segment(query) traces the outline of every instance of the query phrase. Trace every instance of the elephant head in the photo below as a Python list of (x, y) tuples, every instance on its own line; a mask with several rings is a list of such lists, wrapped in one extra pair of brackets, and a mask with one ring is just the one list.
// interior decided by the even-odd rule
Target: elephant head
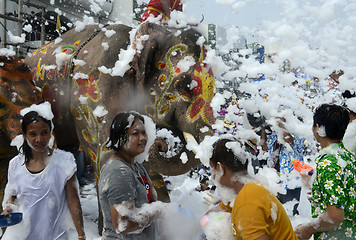
[[(180, 136), (185, 132), (191, 133), (199, 142), (203, 138), (202, 127), (209, 127), (214, 122), (212, 109), (210, 103), (214, 93), (215, 81), (212, 72), (204, 63), (205, 51), (201, 35), (191, 27), (176, 29), (150, 23), (145, 23), (140, 26), (138, 30), (122, 25), (110, 25), (103, 27), (92, 25), (88, 26), (82, 31), (70, 30), (59, 38), (35, 52), (32, 57), (27, 58), (26, 62), (33, 67), (33, 79), (43, 92), (48, 92), (45, 100), (51, 101), (54, 106), (55, 121), (55, 128), (60, 134), (56, 136), (58, 142), (72, 142), (78, 137), (87, 158), (92, 160), (96, 169), (96, 177), (100, 176), (101, 164), (107, 157), (105, 143), (109, 134), (109, 126), (114, 116), (121, 111), (134, 110), (151, 117), (159, 127), (169, 128)], [(163, 141), (157, 140), (151, 148), (148, 168), (167, 175), (175, 175), (185, 173), (200, 163), (194, 158), (194, 154), (188, 151), (188, 162), (183, 165), (179, 154), (167, 159), (162, 152)], [(73, 128), (74, 124), (78, 135), (74, 136)], [(186, 151), (185, 146), (181, 151)]]
[[(214, 123), (213, 113), (210, 103), (214, 95), (215, 82), (212, 71), (204, 62), (206, 50), (204, 45), (198, 44), (202, 37), (196, 30), (190, 28), (184, 29), (165, 28), (164, 26), (150, 23), (145, 23), (138, 31), (135, 38), (136, 44), (140, 45), (142, 49), (136, 53), (132, 63), (132, 67), (136, 73), (136, 79), (138, 87), (149, 93), (150, 104), (145, 105), (145, 112), (154, 119), (158, 127), (164, 127), (170, 129), (181, 138), (183, 131), (192, 134), (198, 141), (202, 141), (206, 133), (200, 130)], [(181, 174), (188, 171), (200, 163), (195, 158), (193, 153), (186, 150), (184, 144), (181, 152), (187, 153), (189, 161), (183, 164), (179, 153), (175, 156), (168, 159), (164, 157), (155, 144), (151, 149), (150, 154), (150, 160), (147, 165), (161, 173), (168, 175), (174, 175)], [(156, 143), (159, 144), (161, 140), (157, 139)]]

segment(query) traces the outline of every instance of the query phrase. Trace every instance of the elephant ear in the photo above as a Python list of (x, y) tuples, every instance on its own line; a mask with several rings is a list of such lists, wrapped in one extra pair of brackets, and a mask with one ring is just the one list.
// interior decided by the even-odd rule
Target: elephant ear
[(143, 85), (148, 82), (154, 70), (155, 62), (154, 60), (158, 54), (162, 53), (163, 44), (165, 44), (171, 33), (170, 31), (163, 26), (148, 22), (144, 22), (137, 31), (134, 39), (133, 46), (136, 52), (132, 61), (132, 67), (136, 72), (135, 84), (139, 89), (143, 89)]

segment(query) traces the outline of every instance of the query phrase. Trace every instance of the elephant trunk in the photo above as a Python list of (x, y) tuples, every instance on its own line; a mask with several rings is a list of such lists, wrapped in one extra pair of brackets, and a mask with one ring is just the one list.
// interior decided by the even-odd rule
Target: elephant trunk
[[(164, 152), (166, 151), (167, 147), (165, 142), (162, 138), (157, 138), (154, 143), (151, 147), (149, 151), (149, 161), (144, 163), (145, 168), (153, 170), (164, 175), (171, 176), (175, 176), (183, 174), (195, 168), (201, 164), (199, 159), (195, 158), (195, 154), (191, 151), (187, 150), (188, 149), (184, 145), (180, 153), (172, 157), (168, 158), (164, 156)], [(186, 153), (188, 161), (186, 163), (182, 163), (181, 154)]]

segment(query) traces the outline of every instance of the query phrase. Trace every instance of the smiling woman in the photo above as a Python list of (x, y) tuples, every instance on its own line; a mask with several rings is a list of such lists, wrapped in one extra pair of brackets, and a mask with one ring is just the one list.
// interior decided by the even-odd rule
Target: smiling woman
[[(111, 156), (105, 165), (99, 181), (99, 196), (104, 220), (103, 239), (148, 239), (146, 240), (156, 239), (156, 225), (155, 220), (161, 213), (163, 203), (154, 203), (157, 199), (157, 195), (150, 178), (148, 174), (142, 165), (135, 161), (135, 157), (144, 152), (147, 142), (147, 135), (144, 123), (144, 118), (140, 115), (134, 112), (120, 113), (114, 118), (110, 128), (110, 136), (106, 147), (112, 150)], [(145, 211), (147, 204), (152, 208), (153, 205), (157, 206), (154, 211)]]
[[(32, 240), (60, 239), (64, 240), (68, 239), (67, 232), (72, 227), (67, 218), (68, 210), (71, 215), (78, 234), (78, 238), (85, 238), (83, 223), (82, 212), (77, 189), (76, 166), (73, 155), (70, 153), (52, 148), (50, 142), (52, 135), (53, 125), (51, 120), (53, 117), (50, 104), (48, 102), (38, 105), (33, 105), (29, 108), (21, 111), (23, 115), (22, 122), (23, 143), (20, 149), (20, 153), (11, 160), (9, 164), (8, 175), (8, 182), (5, 189), (5, 195), (3, 204), (4, 210), (2, 214), (7, 217), (11, 217), (12, 213), (16, 211), (22, 212), (24, 217), (22, 222), (17, 226), (12, 226), (7, 229), (2, 239), (23, 239)], [(24, 231), (18, 231), (18, 229), (27, 229)]]

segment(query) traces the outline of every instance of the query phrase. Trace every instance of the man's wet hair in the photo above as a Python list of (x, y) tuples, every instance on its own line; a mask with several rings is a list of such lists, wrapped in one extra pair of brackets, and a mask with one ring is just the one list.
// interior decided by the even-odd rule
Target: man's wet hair
[(314, 113), (313, 120), (313, 126), (315, 127), (317, 125), (325, 127), (326, 137), (337, 140), (341, 140), (344, 136), (347, 127), (350, 119), (349, 116), (349, 111), (345, 107), (333, 104), (323, 104), (316, 108)]
[[(211, 158), (210, 159), (211, 163), (212, 163), (214, 168), (216, 168), (218, 163), (219, 162), (225, 165), (233, 172), (247, 172), (249, 157), (250, 156), (248, 152), (243, 150), (244, 149), (244, 145), (239, 142), (239, 141), (228, 139), (220, 139), (214, 143), (213, 146), (213, 153)], [(233, 150), (227, 147), (226, 144), (230, 142), (237, 145), (241, 148), (241, 155), (240, 153), (238, 157), (233, 151)]]

